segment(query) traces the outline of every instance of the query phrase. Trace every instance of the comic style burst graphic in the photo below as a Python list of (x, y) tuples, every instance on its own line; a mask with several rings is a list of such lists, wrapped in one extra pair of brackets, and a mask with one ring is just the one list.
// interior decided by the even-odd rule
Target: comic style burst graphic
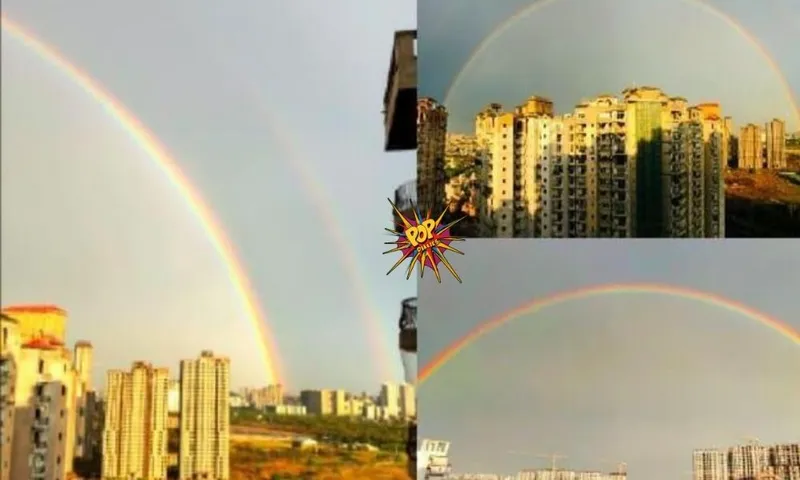
[(465, 254), (454, 247), (450, 244), (457, 241), (464, 241), (464, 238), (451, 236), (450, 229), (465, 217), (463, 217), (446, 225), (441, 224), (446, 210), (441, 213), (437, 219), (433, 219), (430, 214), (423, 218), (418, 209), (412, 204), (414, 218), (406, 218), (389, 198), (389, 202), (403, 224), (402, 231), (396, 231), (388, 228), (384, 229), (398, 238), (394, 241), (384, 243), (396, 246), (382, 254), (401, 252), (401, 257), (386, 274), (390, 274), (407, 259), (411, 259), (406, 272), (406, 279), (410, 278), (416, 266), (422, 279), (426, 268), (431, 269), (436, 277), (437, 281), (441, 283), (440, 265), (445, 267), (459, 283), (463, 283), (454, 268), (445, 257), (445, 252), (452, 252), (461, 255)]

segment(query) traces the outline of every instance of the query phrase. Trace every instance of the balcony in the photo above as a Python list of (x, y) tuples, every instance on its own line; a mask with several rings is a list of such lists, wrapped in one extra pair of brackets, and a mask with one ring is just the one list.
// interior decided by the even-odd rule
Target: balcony
[(413, 150), (417, 148), (417, 57), (416, 50), (417, 32), (414, 30), (396, 31), (384, 99), (385, 151), (394, 151)]

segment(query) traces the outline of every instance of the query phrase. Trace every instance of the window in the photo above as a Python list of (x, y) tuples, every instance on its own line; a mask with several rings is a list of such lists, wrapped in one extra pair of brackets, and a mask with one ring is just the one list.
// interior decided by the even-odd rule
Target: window
[(40, 359), (38, 365), (38, 372), (39, 374), (43, 374), (45, 365), (44, 360)]

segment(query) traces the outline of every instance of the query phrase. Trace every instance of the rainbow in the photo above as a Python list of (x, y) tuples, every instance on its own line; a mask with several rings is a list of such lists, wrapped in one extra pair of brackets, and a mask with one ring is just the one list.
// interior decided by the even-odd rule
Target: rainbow
[[(791, 103), (795, 116), (796, 125), (800, 126), (800, 107), (794, 92), (789, 82), (770, 52), (759, 39), (749, 32), (736, 18), (712, 5), (704, 0), (682, 0), (722, 20), (744, 38), (748, 40), (770, 66), (778, 77), (786, 96)], [(465, 74), (476, 60), (487, 48), (520, 19), (558, 0), (533, 0), (531, 4), (526, 5), (518, 10), (506, 19), (486, 36), (481, 41), (471, 53), (467, 60), (455, 76), (446, 92), (444, 100), (444, 105), (450, 105), (451, 96), (463, 80)]]
[[(368, 300), (375, 297), (370, 293), (359, 266), (351, 241), (346, 238), (342, 228), (336, 219), (341, 217), (334, 212), (334, 204), (331, 200), (318, 176), (308, 162), (298, 161), (289, 163), (296, 171), (314, 205), (318, 208), (323, 226), (331, 235), (333, 244), (341, 255), (341, 262), (353, 288), (353, 298), (365, 326), (370, 350), (379, 378), (383, 381), (394, 378), (396, 369), (396, 348), (388, 343), (390, 338), (394, 341), (394, 337), (387, 330), (386, 323), (381, 321), (382, 315), (373, 303)], [(252, 98), (254, 106), (272, 131), (278, 131), (277, 126), (260, 88), (248, 78), (243, 78), (244, 88)], [(299, 146), (304, 143), (290, 131), (285, 129), (276, 138), (281, 148), (294, 158), (303, 159), (307, 156), (299, 151)], [(221, 59), (226, 55), (219, 55)]]
[(657, 294), (698, 301), (709, 305), (716, 306), (751, 319), (777, 332), (800, 346), (800, 333), (791, 326), (740, 303), (715, 294), (675, 286), (658, 284), (609, 284), (558, 293), (544, 298), (529, 301), (481, 324), (464, 335), (438, 354), (426, 365), (421, 369), (418, 378), (418, 383), (421, 384), (459, 353), (482, 336), (510, 321), (524, 315), (528, 315), (558, 304), (574, 300), (611, 294)]
[(269, 383), (285, 383), (279, 358), (278, 350), (273, 337), (266, 327), (266, 317), (261, 308), (248, 278), (246, 270), (237, 256), (235, 249), (213, 212), (179, 167), (176, 161), (152, 133), (117, 99), (103, 88), (87, 74), (64, 58), (57, 50), (38, 39), (19, 25), (8, 18), (4, 13), (2, 17), (2, 30), (34, 52), (40, 57), (65, 74), (105, 109), (155, 162), (174, 186), (203, 226), (211, 243), (222, 259), (228, 271), (231, 281), (245, 308), (247, 317), (262, 340), (259, 342)]

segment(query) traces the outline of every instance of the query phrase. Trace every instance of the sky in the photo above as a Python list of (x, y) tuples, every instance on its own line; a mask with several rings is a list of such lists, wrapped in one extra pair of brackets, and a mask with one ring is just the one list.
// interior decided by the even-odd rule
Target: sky
[[(754, 437), (765, 443), (800, 441), (800, 343), (740, 313), (692, 299), (654, 294), (624, 293), (572, 300), (522, 315), (479, 337), (418, 386), (419, 437), (452, 441), (450, 453), (454, 471), (511, 474), (525, 468), (549, 468), (549, 460), (537, 456), (557, 453), (568, 456), (558, 464), (566, 468), (612, 471), (619, 462), (627, 462), (631, 477), (658, 480), (691, 478), (693, 449), (734, 446)], [(604, 241), (469, 240), (460, 246), (465, 256), (449, 255), (464, 284), (446, 277), (441, 284), (426, 276), (419, 285), (419, 360), (421, 369), (457, 339), (479, 325), (533, 299), (591, 286), (625, 283), (659, 283), (711, 293), (739, 302), (800, 331), (800, 305), (796, 300), (800, 276), (800, 245), (791, 240), (721, 241), (686, 240)]]
[[(449, 108), (449, 130), (456, 132), (471, 133), (475, 114), (488, 103), (497, 102), (510, 109), (535, 94), (553, 99), (557, 113), (568, 113), (579, 101), (604, 93), (617, 93), (632, 85), (661, 86), (667, 94), (685, 96), (690, 102), (719, 101), (725, 114), (733, 116), (734, 126), (765, 122), (775, 117), (786, 119), (788, 131), (799, 131), (798, 115), (782, 85), (779, 74), (748, 37), (757, 39), (772, 56), (796, 97), (800, 99), (800, 59), (795, 48), (800, 38), (800, 3), (795, 0), (565, 0), (550, 1), (510, 0), (444, 0), (419, 2), (419, 92), (443, 102)], [(744, 35), (723, 20), (699, 6), (703, 1), (736, 20), (748, 34)], [(506, 29), (497, 28), (521, 9), (536, 2), (540, 7), (512, 21)], [(468, 66), (468, 61), (478, 45), (496, 31), (491, 39)], [(460, 82), (454, 80), (463, 69)]]
[[(415, 176), (414, 152), (391, 154), (383, 152), (383, 96), (394, 31), (416, 25), (415, 2), (373, 2), (366, 0), (268, 2), (258, 1), (211, 2), (200, 6), (191, 1), (121, 3), (96, 1), (10, 0), (3, 3), (3, 13), (52, 47), (119, 99), (164, 144), (219, 219), (245, 267), (277, 343), (289, 389), (336, 387), (376, 393), (381, 382), (404, 378), (395, 339), (401, 299), (415, 294), (415, 284), (398, 275), (385, 276), (394, 260), (381, 255), (391, 219), (388, 200), (397, 186)], [(137, 359), (177, 369), (178, 359), (196, 357), (203, 348), (231, 357), (233, 387), (266, 384), (267, 376), (256, 334), (224, 264), (197, 218), (158, 166), (121, 126), (71, 79), (4, 31), (2, 45), (2, 303), (55, 303), (69, 310), (68, 341), (88, 339), (95, 345), (95, 382), (103, 383), (106, 369), (127, 368)]]

